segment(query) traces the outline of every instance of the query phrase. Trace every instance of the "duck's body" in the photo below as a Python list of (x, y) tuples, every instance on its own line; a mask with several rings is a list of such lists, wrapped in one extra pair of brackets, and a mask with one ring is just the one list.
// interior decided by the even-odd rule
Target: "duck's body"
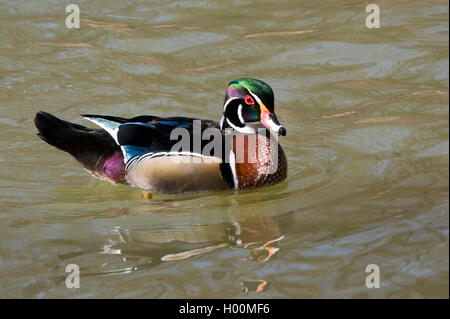
[[(223, 119), (219, 122), (182, 117), (161, 118), (154, 116), (141, 116), (128, 119), (110, 116), (92, 115), (83, 116), (98, 125), (103, 129), (93, 129), (61, 120), (45, 112), (37, 113), (35, 120), (41, 139), (54, 146), (71, 154), (93, 175), (117, 183), (122, 183), (156, 193), (176, 194), (190, 192), (227, 189), (232, 188), (238, 189), (275, 184), (285, 179), (287, 174), (287, 161), (281, 146), (271, 134), (263, 128), (278, 129), (277, 133), (284, 135), (286, 131), (279, 124), (273, 112), (273, 99), (268, 101), (272, 112), (262, 102), (263, 98), (252, 92), (262, 85), (264, 89), (270, 88), (262, 81), (251, 79), (240, 79), (230, 83), (225, 102)], [(248, 104), (249, 112), (243, 108), (243, 102), (239, 98), (239, 89), (244, 90), (244, 101)], [(260, 106), (256, 107), (253, 100), (257, 100)], [(255, 109), (259, 112), (255, 118)], [(252, 91), (246, 86), (252, 86)]]

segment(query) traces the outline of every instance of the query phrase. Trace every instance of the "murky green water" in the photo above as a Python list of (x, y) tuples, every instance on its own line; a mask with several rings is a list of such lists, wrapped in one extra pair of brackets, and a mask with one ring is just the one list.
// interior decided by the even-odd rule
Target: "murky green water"
[[(449, 297), (448, 191), (449, 121), (448, 33), (449, 25), (447, 1), (377, 1), (381, 9), (381, 29), (366, 29), (365, 1), (155, 1), (75, 1), (81, 9), (81, 29), (66, 29), (65, 5), (70, 2), (52, 1), (0, 1), (0, 296), (36, 298), (89, 297), (188, 297), (251, 298)], [(253, 191), (211, 193), (193, 196), (141, 198), (141, 191), (92, 179), (72, 158), (38, 140), (33, 123), (34, 112), (42, 109), (70, 121), (90, 125), (77, 117), (81, 112), (128, 116), (145, 114), (198, 116), (219, 120), (226, 86), (230, 80), (242, 76), (261, 78), (275, 88), (277, 115), (289, 133), (281, 140), (289, 161), (288, 180), (276, 186)], [(81, 289), (69, 289), (65, 286), (67, 264), (80, 265)], [(377, 264), (380, 269), (380, 289), (368, 289), (365, 285), (367, 264)]]

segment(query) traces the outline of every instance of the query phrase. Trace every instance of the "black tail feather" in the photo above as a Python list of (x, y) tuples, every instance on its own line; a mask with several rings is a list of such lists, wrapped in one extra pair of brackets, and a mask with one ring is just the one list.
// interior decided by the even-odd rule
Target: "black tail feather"
[(49, 144), (72, 155), (87, 169), (94, 173), (100, 174), (103, 169), (103, 165), (107, 158), (120, 151), (119, 147), (111, 136), (106, 131), (99, 129), (91, 129), (77, 124), (62, 120), (46, 112), (41, 111), (36, 114), (34, 121), (40, 138)]
[(68, 140), (73, 137), (72, 135), (74, 131), (87, 132), (91, 131), (86, 127), (73, 123), (58, 119), (58, 118), (46, 112), (41, 111), (36, 114), (36, 116), (34, 120), (36, 127), (39, 131), (37, 135), (49, 144), (58, 148), (64, 151), (68, 152)]

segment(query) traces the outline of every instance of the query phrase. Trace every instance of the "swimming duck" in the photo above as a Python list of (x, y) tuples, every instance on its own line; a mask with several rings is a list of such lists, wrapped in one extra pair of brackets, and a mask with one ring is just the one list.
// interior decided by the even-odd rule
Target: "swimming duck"
[(270, 86), (261, 80), (249, 78), (241, 78), (230, 82), (226, 92), (222, 118), (219, 122), (201, 119), (182, 117), (137, 116), (129, 119), (112, 116), (84, 114), (84, 118), (98, 125), (101, 129), (94, 129), (62, 120), (48, 113), (41, 111), (37, 113), (34, 121), (40, 138), (49, 144), (72, 155), (90, 174), (114, 183), (122, 183), (154, 193), (177, 194), (191, 192), (225, 189), (243, 189), (275, 184), (284, 180), (287, 175), (287, 160), (277, 137), (286, 135), (286, 130), (279, 122), (274, 112), (274, 95)]

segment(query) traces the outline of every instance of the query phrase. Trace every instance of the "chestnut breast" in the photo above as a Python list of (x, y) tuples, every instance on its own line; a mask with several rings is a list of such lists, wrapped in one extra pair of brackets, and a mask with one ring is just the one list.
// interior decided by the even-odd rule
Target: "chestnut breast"
[(233, 137), (233, 149), (236, 159), (236, 173), (239, 184), (239, 188), (245, 188), (276, 184), (284, 180), (287, 176), (287, 161), (283, 150), (281, 146), (278, 142), (275, 137), (269, 137), (258, 134), (253, 134), (247, 135), (244, 134)]

